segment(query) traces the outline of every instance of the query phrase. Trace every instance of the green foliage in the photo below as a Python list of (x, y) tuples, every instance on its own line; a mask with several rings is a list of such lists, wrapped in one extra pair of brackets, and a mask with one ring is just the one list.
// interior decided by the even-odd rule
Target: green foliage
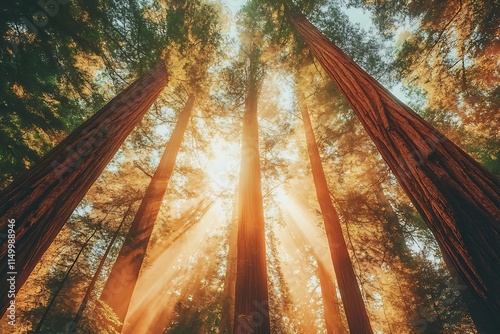
[(122, 324), (117, 316), (114, 312), (112, 308), (110, 307), (104, 302), (99, 299), (90, 307), (93, 307), (92, 311), (88, 313), (87, 317), (83, 318), (79, 326), (78, 332), (87, 334), (119, 334)]
[[(297, 117), (274, 102), (295, 98), (281, 93), (283, 78), (266, 85), (272, 76), (278, 77), (275, 65), (293, 70), (299, 87), (305, 91), (313, 117), (314, 129), (335, 203), (340, 214), (366, 301), (377, 329), (449, 333), (470, 330), (472, 325), (452, 279), (442, 263), (437, 243), (416, 210), (402, 192), (339, 91), (316, 66), (286, 18), (290, 12), (305, 13), (322, 32), (371, 74), (392, 84), (395, 77), (412, 83), (407, 89), (411, 107), (500, 177), (500, 140), (496, 129), (499, 98), (495, 57), (495, 32), (499, 24), (493, 1), (464, 1), (461, 8), (441, 1), (349, 1), (350, 6), (369, 8), (381, 33), (369, 33), (348, 19), (338, 1), (278, 1), (250, 0), (238, 16), (241, 50), (233, 59), (222, 58), (220, 26), (223, 19), (220, 6), (200, 0), (112, 1), (74, 1), (59, 7), (59, 12), (35, 32), (23, 23), (24, 16), (32, 23), (44, 19), (33, 17), (38, 5), (10, 1), (1, 5), (0, 86), (0, 189), (31, 165), (114, 94), (163, 58), (172, 74), (172, 86), (130, 138), (88, 197), (93, 215), (106, 215), (131, 198), (141, 199), (144, 184), (157, 161), (156, 154), (165, 143), (165, 136), (152, 130), (171, 123), (189, 93), (204, 97), (199, 109), (204, 112), (188, 128), (189, 142), (170, 185), (170, 198), (191, 199), (199, 195), (204, 169), (196, 166), (197, 150), (205, 154), (216, 131), (232, 141), (239, 137), (241, 114), (250, 86), (259, 94), (260, 139), (267, 224), (285, 225), (277, 202), (270, 199), (273, 191), (295, 175), (302, 180), (308, 178), (307, 156), (303, 146), (296, 163), (286, 153), (298, 135), (303, 140)], [(207, 271), (206, 277), (196, 277), (196, 283), (188, 287), (176, 303), (172, 318), (163, 331), (167, 333), (214, 332), (220, 320), (222, 273), (221, 240), (210, 240), (219, 257), (199, 258), (194, 271)], [(284, 267), (277, 254), (281, 245), (271, 228), (267, 232), (271, 318), (274, 332), (297, 332), (305, 326), (307, 313), (294, 303)], [(44, 329), (62, 332), (74, 316), (73, 311), (102, 250), (104, 237), (93, 244), (68, 281)], [(46, 276), (37, 277), (36, 284), (44, 287), (43, 296), (23, 311), (25, 328), (36, 323), (78, 249), (74, 247), (62, 254), (55, 266), (43, 263)], [(91, 302), (79, 329), (83, 333), (115, 333), (120, 323), (107, 305)], [(169, 202), (150, 246), (169, 246), (168, 236), (183, 219), (173, 219)], [(406, 22), (416, 23), (398, 46), (394, 65), (386, 57), (387, 40)], [(68, 225), (70, 238), (75, 239), (93, 223), (91, 217), (75, 217)], [(303, 252), (292, 263), (312, 275), (312, 256)], [(319, 314), (319, 293), (302, 304)], [(389, 206), (373, 194), (379, 185), (388, 197)], [(306, 200), (316, 204), (313, 193), (301, 190)], [(393, 65), (398, 75), (392, 75)]]
[[(498, 52), (498, 42), (496, 38), (500, 21), (497, 1), (469, 1), (446, 2), (431, 0), (419, 0), (406, 3), (399, 1), (351, 1), (351, 5), (369, 9), (383, 34), (393, 35), (399, 32), (395, 66), (399, 79), (424, 92), (428, 104), (422, 108), (427, 110), (425, 117), (440, 129), (445, 129), (445, 133), (497, 175), (497, 155), (500, 144), (497, 127), (500, 102), (498, 84), (498, 64), (493, 60)], [(443, 117), (438, 114), (450, 115), (455, 117)], [(454, 131), (446, 131), (455, 126)]]
[(327, 37), (352, 58), (355, 62), (366, 70), (371, 75), (379, 80), (386, 78), (385, 82), (390, 83), (387, 78), (390, 73), (392, 68), (384, 53), (384, 37), (371, 31), (366, 31), (357, 24), (353, 24), (336, 1), (329, 1), (313, 16), (311, 20), (316, 27)]
[[(17, 175), (23, 172), (35, 161), (52, 147), (54, 142), (60, 140), (61, 132), (71, 131), (88, 115), (87, 108), (99, 107), (103, 103), (98, 87), (92, 82), (91, 71), (82, 64), (84, 58), (88, 56), (90, 64), (98, 52), (99, 34), (95, 25), (99, 22), (85, 20), (83, 15), (78, 15), (77, 9), (81, 9), (82, 2), (76, 1), (70, 6), (61, 4), (57, 14), (49, 19), (44, 27), (35, 26), (36, 21), (32, 14), (41, 10), (39, 6), (25, 2), (2, 3), (2, 18), (0, 26), (0, 71), (2, 79), (0, 113), (0, 139), (2, 143), (0, 151), (0, 188), (4, 187)], [(97, 10), (96, 6), (84, 5), (85, 10)]]
[(2, 19), (0, 23), (0, 73), (2, 77), (0, 124), (0, 189), (4, 187), (46, 153), (57, 143), (103, 105), (112, 95), (107, 94), (106, 85), (111, 85), (113, 91), (119, 91), (135, 78), (150, 69), (163, 57), (168, 45), (179, 54), (175, 61), (184, 58), (183, 76), (195, 92), (200, 90), (220, 43), (218, 7), (197, 0), (187, 1), (95, 1), (74, 1), (48, 10), (52, 15), (44, 26), (33, 17), (32, 13), (41, 13), (40, 5), (23, 3), (2, 3)]

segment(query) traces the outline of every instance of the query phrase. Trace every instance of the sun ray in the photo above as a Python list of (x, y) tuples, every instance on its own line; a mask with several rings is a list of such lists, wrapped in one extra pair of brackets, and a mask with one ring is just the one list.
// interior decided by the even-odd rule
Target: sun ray
[(225, 220), (220, 218), (224, 216), (219, 200), (206, 212), (199, 223), (191, 229), (182, 237), (178, 239), (165, 250), (141, 275), (133, 295), (129, 312), (125, 320), (124, 333), (147, 333), (149, 328), (155, 325), (155, 321), (160, 314), (164, 317), (162, 321), (171, 316), (171, 312), (175, 303), (185, 288), (195, 276), (203, 278), (203, 273), (193, 271), (197, 258), (207, 253), (205, 242), (208, 238), (220, 232)]

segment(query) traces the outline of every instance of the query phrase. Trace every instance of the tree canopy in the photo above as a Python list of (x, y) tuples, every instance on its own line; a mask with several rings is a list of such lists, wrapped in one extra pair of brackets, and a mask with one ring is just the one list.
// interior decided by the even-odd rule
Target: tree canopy
[[(0, 218), (17, 212), (11, 198), (26, 198), (27, 211), (8, 218), (16, 221), (18, 267), (25, 260), (31, 273), (20, 276), (15, 292), (15, 328), (7, 310), (0, 321), (0, 333), (325, 333), (364, 331), (378, 333), (488, 333), (498, 328), (500, 297), (491, 282), (500, 272), (494, 261), (500, 242), (498, 178), (500, 174), (498, 27), (500, 22), (495, 1), (420, 1), (247, 0), (235, 11), (229, 1), (181, 0), (51, 0), (7, 2), (0, 4), (0, 191)], [(8, 220), (0, 224), (0, 255), (8, 257)], [(78, 157), (63, 174), (57, 174), (63, 162), (75, 150)], [(473, 219), (487, 219), (472, 230), (456, 212)], [(57, 211), (69, 211), (66, 218), (37, 224)], [(478, 180), (467, 194), (456, 192), (465, 180)], [(409, 114), (390, 115), (402, 99)], [(379, 123), (372, 120), (370, 110), (384, 111)], [(120, 114), (99, 119), (108, 110), (118, 110)], [(87, 155), (88, 134), (92, 134), (92, 149)], [(52, 199), (64, 188), (64, 201)], [(334, 46), (317, 37), (313, 28)]]

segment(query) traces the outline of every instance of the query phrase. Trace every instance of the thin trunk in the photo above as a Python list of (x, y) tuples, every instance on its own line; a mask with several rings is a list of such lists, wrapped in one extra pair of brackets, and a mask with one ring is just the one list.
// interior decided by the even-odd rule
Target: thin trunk
[[(169, 75), (165, 67), (160, 65), (136, 81), (112, 100), (98, 112), (74, 131), (36, 164), (22, 177), (17, 180), (0, 193), (0, 232), (8, 234), (8, 220), (15, 220), (16, 255), (14, 268), (10, 267), (7, 260), (7, 241), (0, 246), (0, 281), (4, 283), (9, 275), (16, 275), (16, 293), (20, 289), (38, 262), (90, 187), (99, 176), (129, 134), (154, 102), (167, 83)], [(4, 313), (9, 303), (8, 292), (10, 285), (1, 283), (0, 288), (0, 314)], [(8, 275), (8, 271), (18, 273)]]
[[(325, 323), (328, 334), (336, 334), (345, 333), (346, 331), (343, 324), (339, 302), (337, 295), (337, 288), (333, 277), (333, 273), (331, 273), (321, 260), (318, 253), (314, 248), (314, 244), (313, 247), (312, 253), (315, 258), (318, 268), (318, 276), (320, 284), (324, 309)], [(294, 239), (296, 246), (305, 252), (307, 251), (304, 246), (310, 243), (302, 230), (298, 227), (296, 222), (292, 218), (292, 223), (289, 225), (293, 233), (297, 238), (299, 240)]]
[(300, 108), (304, 125), (308, 150), (317, 197), (321, 209), (332, 260), (349, 327), (351, 333), (372, 333), (370, 322), (365, 307), (356, 277), (351, 262), (338, 215), (332, 203), (317, 144), (314, 135), (308, 111), (302, 95)]
[(112, 248), (117, 238), (122, 227), (132, 208), (133, 202), (131, 202), (128, 207), (121, 221), (107, 247), (103, 255), (91, 281), (87, 289), (83, 299), (77, 312), (73, 320), (72, 326), (77, 327), (85, 309), (98, 278), (100, 275), (103, 268), (108, 255)]
[(220, 330), (220, 334), (231, 334), (231, 329), (233, 328), (235, 291), (236, 275), (237, 251), (237, 237), (238, 233), (237, 222), (237, 217), (238, 213), (237, 208), (237, 201), (235, 197), (233, 204), (233, 211), (229, 228), (230, 230), (228, 236), (228, 249), (226, 269), (226, 274), (224, 284), (223, 299), (222, 304)]
[(265, 230), (262, 193), (258, 131), (257, 103), (258, 95), (258, 85), (256, 81), (256, 60), (251, 58), (249, 64), (249, 75), (250, 79), (248, 84), (245, 102), (245, 109), (243, 121), (242, 150), (239, 189), (238, 224), (237, 255), (237, 271), (235, 297), (234, 333), (245, 333), (266, 334), (270, 333), (270, 326), (267, 285), (267, 274), (265, 240)]
[(291, 14), (290, 20), (325, 70), (343, 93), (395, 176), (426, 222), (442, 248), (447, 254), (461, 277), (474, 292), (476, 296), (489, 310), (496, 323), (491, 324), (496, 332), (500, 331), (500, 241), (500, 185), (494, 177), (467, 154), (446, 138), (412, 110), (399, 101), (323, 35), (302, 15)]
[(315, 256), (318, 267), (318, 271), (324, 309), (325, 323), (328, 334), (338, 334), (345, 333), (345, 330), (342, 321), (339, 303), (337, 296), (336, 284), (327, 269), (317, 256)]
[(37, 333), (41, 333), (41, 330), (46, 319), (53, 304), (58, 296), (69, 276), (71, 271), (76, 264), (80, 256), (83, 252), (86, 247), (98, 230), (97, 227), (90, 236), (86, 240), (80, 249), (72, 264), (68, 269), (65, 275), (61, 281), (59, 285), (52, 298), (46, 307), (44, 313), (41, 318), (35, 330), (35, 334)]
[(121, 322), (124, 321), (146, 252), (149, 241), (169, 180), (174, 168), (176, 158), (190, 118), (194, 103), (194, 96), (190, 95), (186, 104), (180, 115), (177, 123), (158, 166), (146, 190), (145, 194), (127, 235), (101, 295), (101, 300), (106, 303), (114, 310)]

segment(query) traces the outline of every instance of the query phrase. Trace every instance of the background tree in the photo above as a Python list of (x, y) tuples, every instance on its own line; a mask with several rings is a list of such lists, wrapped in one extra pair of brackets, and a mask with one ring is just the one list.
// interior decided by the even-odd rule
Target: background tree
[(113, 309), (121, 321), (124, 321), (146, 251), (156, 219), (172, 173), (174, 168), (176, 158), (187, 126), (191, 115), (195, 100), (194, 95), (190, 95), (183, 109), (179, 115), (179, 119), (157, 167), (146, 190), (144, 197), (139, 208), (116, 261), (111, 271), (107, 282), (102, 293), (101, 299)]
[[(294, 25), (307, 41), (332, 78), (343, 70), (358, 72), (366, 77), (368, 87), (377, 87), (379, 94), (380, 108), (364, 104), (358, 99), (354, 100), (353, 95), (349, 95), (361, 81), (347, 83), (336, 81), (363, 122), (385, 159), (391, 166), (393, 171), (426, 219), (431, 229), (446, 250), (463, 278), (476, 293), (477, 297), (489, 306), (492, 316), (497, 310), (495, 287), (490, 284), (496, 275), (496, 269), (486, 268), (486, 263), (491, 263), (487, 258), (496, 258), (494, 247), (496, 236), (495, 218), (498, 214), (498, 187), (493, 176), (484, 169), (465, 153), (446, 139), (410, 109), (402, 105), (394, 104), (394, 98), (360, 68), (349, 63), (348, 57), (342, 54), (345, 60), (344, 67), (337, 71), (330, 62), (333, 58), (318, 53), (319, 48), (328, 46), (330, 51), (336, 53), (340, 51), (302, 16), (293, 14), (291, 18)], [(398, 140), (390, 138), (391, 134), (384, 131), (387, 140), (384, 144), (375, 137), (375, 128), (369, 128), (368, 119), (362, 118), (370, 114), (359, 115), (361, 110), (375, 112), (373, 120), (390, 125), (384, 110), (392, 108), (402, 111), (402, 115), (418, 121), (422, 126), (420, 133), (425, 134), (427, 143), (422, 136), (418, 142), (414, 137), (410, 142), (414, 145), (426, 144), (422, 151), (416, 145), (412, 151), (406, 148), (398, 148), (393, 144)], [(448, 171), (453, 171), (454, 175), (462, 175), (462, 186), (450, 179), (440, 191), (441, 180), (433, 182), (428, 190), (421, 189), (428, 195), (416, 196), (418, 190), (408, 183), (414, 177), (409, 174), (412, 166), (418, 166), (431, 154), (442, 163), (449, 163)], [(454, 216), (450, 216), (445, 212), (433, 209), (431, 193), (439, 194), (448, 210), (462, 212)], [(453, 237), (440, 220), (434, 219), (436, 215), (449, 222), (450, 226), (460, 226), (462, 232)], [(455, 164), (460, 160), (467, 165), (468, 170), (473, 169), (477, 170), (477, 177), (463, 176), (462, 169)], [(490, 251), (484, 253), (473, 246), (473, 239), (480, 239), (483, 243), (491, 244)], [(430, 182), (438, 174), (442, 167), (430, 162), (427, 167), (433, 166), (437, 169), (421, 176)], [(409, 159), (406, 165), (409, 171), (403, 171), (390, 162), (405, 158)], [(462, 226), (466, 229), (476, 225), (475, 221), (482, 222), (481, 226), (486, 226), (484, 230), (464, 233)], [(459, 203), (470, 203), (473, 212), (463, 212), (463, 205)], [(477, 184), (484, 188), (477, 194), (469, 194), (471, 187), (477, 190)], [(385, 144), (397, 151), (401, 155), (396, 155), (386, 150)], [(395, 126), (401, 129), (402, 121), (392, 120)], [(455, 190), (450, 194), (447, 190), (448, 184)], [(396, 137), (404, 142), (404, 135), (400, 134)], [(470, 183), (470, 187), (463, 188), (463, 183)], [(459, 194), (456, 200), (451, 200), (457, 192)], [(438, 158), (441, 149), (442, 158)], [(384, 113), (376, 116), (378, 111)], [(472, 258), (475, 264), (469, 263)], [(369, 101), (368, 94), (365, 100)], [(452, 158), (445, 159), (448, 155)], [(427, 135), (431, 135), (430, 140)]]
[[(16, 246), (22, 250), (16, 253), (16, 268), (19, 273), (16, 280), (16, 290), (21, 287), (41, 257), (92, 184), (100, 174), (136, 123), (142, 118), (168, 81), (168, 73), (162, 64), (137, 81), (109, 103), (95, 115), (83, 124), (33, 167), (24, 178), (13, 183), (0, 194), (0, 207), (2, 211), (2, 219), (1, 230), (6, 232), (8, 219), (16, 219)], [(2, 286), (6, 292), (2, 298), (0, 311), (5, 312), (7, 305), (7, 286)], [(7, 261), (2, 261), (1, 271), (2, 277), (7, 278)], [(3, 243), (0, 255), (5, 260), (7, 255), (7, 243)], [(120, 127), (114, 125), (127, 114), (127, 123)], [(130, 94), (134, 94), (132, 99)]]
[(371, 326), (353, 269), (341, 227), (338, 215), (333, 205), (330, 197), (330, 193), (322, 165), (310, 118), (306, 100), (302, 92), (298, 91), (299, 107), (301, 112), (313, 177), (317, 195), (324, 221), (332, 259), (350, 330), (354, 332), (361, 332), (368, 333), (372, 332)]

